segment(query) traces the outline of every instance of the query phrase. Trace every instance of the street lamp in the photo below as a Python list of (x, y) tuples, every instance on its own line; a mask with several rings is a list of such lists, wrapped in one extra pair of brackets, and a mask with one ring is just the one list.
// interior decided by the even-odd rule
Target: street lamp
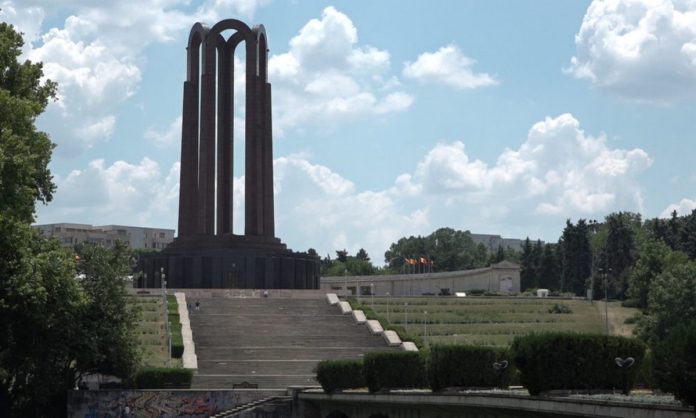
[(164, 307), (164, 312), (165, 328), (167, 339), (169, 357), (171, 358), (171, 335), (170, 328), (168, 307), (167, 298), (167, 287), (166, 276), (164, 272), (164, 267), (160, 267), (160, 276)]
[(427, 347), (427, 316), (428, 312), (426, 311), (424, 311), (424, 334), (423, 332), (424, 338), (424, 343)]
[(598, 271), (602, 276), (603, 278), (605, 294), (605, 320), (606, 332), (607, 338), (609, 335), (608, 311), (608, 280), (607, 275), (612, 272), (612, 268), (608, 268), (606, 272), (603, 268), (599, 268)]
[(408, 320), (408, 304), (406, 301), (404, 304), (404, 329), (407, 330)]
[(344, 286), (346, 300), (348, 297), (347, 278), (347, 269), (344, 269)]
[(386, 293), (387, 299), (387, 319), (390, 324), (390, 293), (388, 292)]
[(371, 290), (370, 295), (371, 293), (371, 307), (374, 312), (374, 283), (371, 283), (370, 286)]

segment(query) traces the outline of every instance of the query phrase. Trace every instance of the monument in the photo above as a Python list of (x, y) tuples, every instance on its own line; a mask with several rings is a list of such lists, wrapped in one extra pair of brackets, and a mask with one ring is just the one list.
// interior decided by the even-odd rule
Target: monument
[[(319, 259), (306, 253), (292, 252), (275, 235), (274, 214), (271, 98), (271, 86), (267, 79), (268, 43), (263, 24), (251, 28), (239, 20), (229, 19), (218, 22), (211, 28), (198, 22), (191, 28), (187, 49), (187, 77), (184, 81), (178, 235), (172, 243), (160, 253), (143, 256), (139, 262), (140, 272), (137, 287), (161, 287), (164, 273), (169, 288), (200, 288), (317, 289), (319, 285)], [(241, 43), (245, 49), (245, 107), (244, 162), (245, 168), (244, 235), (236, 235), (233, 230), (234, 52)]]

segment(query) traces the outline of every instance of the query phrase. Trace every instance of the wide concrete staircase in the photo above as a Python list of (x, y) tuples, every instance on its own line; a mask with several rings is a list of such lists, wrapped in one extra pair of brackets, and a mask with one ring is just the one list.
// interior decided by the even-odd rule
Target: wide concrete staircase
[(194, 376), (193, 389), (229, 389), (247, 383), (260, 389), (283, 389), (291, 385), (317, 385), (314, 369), (319, 361), (327, 359), (345, 359), (362, 357), (366, 352), (396, 350), (387, 346), (382, 336), (372, 336), (364, 325), (355, 325), (349, 315), (342, 315), (336, 306), (331, 306), (322, 298), (311, 299), (281, 298), (272, 296), (267, 298), (200, 298), (200, 310), (192, 313), (191, 324), (198, 362), (198, 373)]

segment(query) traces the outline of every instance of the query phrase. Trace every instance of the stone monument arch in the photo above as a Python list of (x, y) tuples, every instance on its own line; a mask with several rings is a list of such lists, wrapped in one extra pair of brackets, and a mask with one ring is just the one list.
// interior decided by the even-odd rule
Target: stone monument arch
[[(271, 86), (268, 80), (268, 38), (263, 24), (251, 27), (236, 19), (226, 19), (217, 23), (211, 28), (201, 23), (194, 24), (190, 32), (186, 52), (186, 78), (183, 91), (181, 158), (178, 237), (161, 253), (142, 257), (140, 261), (142, 275), (139, 279), (144, 288), (161, 286), (161, 271), (165, 271), (169, 287), (192, 288), (319, 288), (318, 259), (305, 253), (291, 252), (275, 235), (273, 181)], [(244, 139), (245, 191), (244, 232), (238, 235), (233, 229), (233, 188), (234, 140), (234, 117), (234, 56), (236, 47), (245, 47), (245, 130)], [(223, 32), (233, 32), (226, 40)]]

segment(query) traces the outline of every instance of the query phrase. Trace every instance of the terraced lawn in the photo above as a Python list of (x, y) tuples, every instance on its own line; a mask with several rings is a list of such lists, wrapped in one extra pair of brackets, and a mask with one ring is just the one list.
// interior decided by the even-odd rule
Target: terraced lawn
[(168, 346), (164, 322), (164, 305), (161, 297), (147, 296), (137, 296), (132, 300), (140, 306), (140, 318), (137, 324), (136, 334), (139, 340), (142, 351), (141, 363), (143, 366), (156, 367), (181, 367), (181, 359), (169, 359)]
[[(410, 334), (422, 338), (429, 343), (479, 344), (483, 345), (504, 346), (510, 344), (514, 337), (535, 332), (562, 331), (589, 333), (605, 333), (604, 304), (596, 302), (592, 304), (585, 300), (511, 297), (469, 297), (463, 298), (447, 297), (393, 298), (368, 296), (360, 298), (360, 302), (364, 308), (372, 308), (383, 323), (387, 322), (393, 326), (402, 327)], [(631, 315), (635, 311), (620, 307), (618, 301), (609, 304), (610, 330), (614, 334), (630, 335), (630, 330), (617, 319)], [(569, 309), (571, 313), (552, 313), (554, 305), (559, 305), (560, 310)]]

